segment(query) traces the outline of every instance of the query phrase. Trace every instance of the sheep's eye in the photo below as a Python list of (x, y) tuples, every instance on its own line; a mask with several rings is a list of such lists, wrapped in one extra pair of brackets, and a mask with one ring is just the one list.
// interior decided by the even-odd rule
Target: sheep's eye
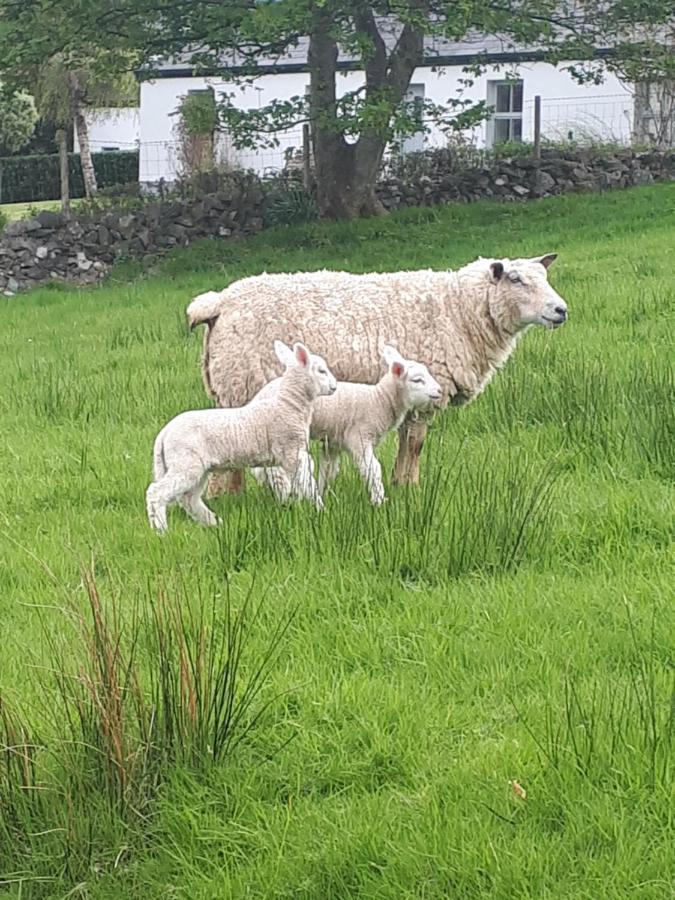
[(422, 377), (418, 376), (418, 377), (413, 378), (413, 383), (422, 384), (424, 383), (424, 379)]
[(515, 283), (521, 282), (522, 280), (519, 274), (515, 271), (511, 271), (508, 276), (511, 281)]
[(319, 374), (323, 374), (322, 375), (326, 374), (326, 370), (323, 368), (321, 368), (318, 370)]

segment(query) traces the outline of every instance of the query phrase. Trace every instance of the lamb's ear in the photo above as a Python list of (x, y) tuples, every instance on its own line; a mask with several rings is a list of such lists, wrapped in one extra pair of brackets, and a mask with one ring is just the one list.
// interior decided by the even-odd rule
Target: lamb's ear
[(398, 378), (402, 378), (406, 371), (406, 363), (402, 358), (398, 356), (389, 362), (390, 370), (394, 377)]
[(543, 256), (539, 258), (535, 258), (535, 260), (543, 265), (547, 269), (551, 266), (553, 262), (557, 259), (558, 255), (557, 253), (551, 253)]
[(391, 366), (394, 361), (402, 361), (403, 359), (395, 347), (389, 344), (385, 344), (382, 350), (382, 356), (387, 366)]
[(295, 359), (297, 363), (306, 368), (309, 364), (310, 354), (308, 350), (304, 344), (297, 342), (293, 347)]
[(274, 347), (275, 353), (280, 363), (285, 367), (295, 364), (295, 356), (292, 350), (280, 340), (274, 340)]
[(503, 276), (504, 272), (504, 267), (503, 262), (499, 261), (493, 261), (489, 266), (490, 272), (493, 280), (496, 284)]

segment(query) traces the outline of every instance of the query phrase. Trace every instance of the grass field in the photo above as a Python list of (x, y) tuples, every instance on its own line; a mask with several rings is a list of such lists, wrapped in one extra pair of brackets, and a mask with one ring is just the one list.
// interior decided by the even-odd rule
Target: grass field
[(31, 215), (33, 210), (58, 210), (60, 207), (60, 201), (57, 200), (53, 201), (38, 201), (30, 203), (22, 203), (0, 204), (0, 214), (4, 215), (8, 221), (25, 218)]
[[(121, 271), (100, 290), (50, 289), (6, 302), (0, 309), (0, 412), (2, 439), (0, 538), (0, 751), (0, 822), (0, 895), (13, 898), (400, 898), (663, 898), (675, 896), (673, 523), (675, 519), (673, 337), (675, 184), (597, 196), (564, 197), (526, 205), (482, 204), (405, 212), (383, 220), (272, 231), (246, 243), (207, 243), (169, 257), (151, 273)], [(153, 437), (168, 418), (184, 408), (207, 406), (199, 371), (201, 337), (186, 330), (183, 309), (194, 295), (250, 273), (331, 267), (356, 271), (455, 266), (481, 255), (525, 255), (559, 252), (549, 278), (569, 304), (570, 322), (556, 333), (531, 332), (479, 402), (436, 419), (425, 451), (421, 489), (391, 491), (385, 508), (372, 510), (354, 473), (341, 476), (322, 516), (305, 506), (279, 508), (253, 484), (245, 496), (214, 501), (226, 524), (218, 531), (204, 531), (175, 511), (167, 538), (152, 535), (143, 512)], [(223, 639), (238, 680), (233, 691), (214, 688)], [(393, 442), (382, 449), (389, 467)]]

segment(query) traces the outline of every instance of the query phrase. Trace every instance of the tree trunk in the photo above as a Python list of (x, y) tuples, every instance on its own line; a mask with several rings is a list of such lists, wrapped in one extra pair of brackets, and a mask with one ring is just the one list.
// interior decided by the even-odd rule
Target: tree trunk
[(95, 172), (92, 157), (87, 124), (85, 116), (85, 109), (76, 90), (74, 100), (74, 117), (80, 152), (81, 165), (85, 190), (85, 194), (88, 199), (94, 196), (97, 192), (97, 185)]
[[(334, 36), (334, 22), (328, 6), (313, 7), (308, 56), (310, 72), (310, 99), (309, 104), (319, 213), (323, 217), (334, 219), (348, 219), (382, 214), (386, 211), (376, 195), (376, 184), (389, 136), (388, 124), (378, 129), (363, 129), (356, 143), (348, 143), (340, 131), (337, 113), (336, 81), (338, 46)], [(359, 32), (367, 34), (372, 41), (373, 51), (365, 60), (366, 98), (378, 104), (386, 96), (392, 114), (405, 95), (415, 68), (422, 58), (423, 32), (412, 25), (405, 25), (388, 60), (385, 42), (380, 35), (372, 9), (364, 6), (355, 14)], [(427, 8), (424, 0), (418, 0), (419, 10)]]
[(62, 128), (56, 131), (55, 137), (58, 147), (60, 170), (60, 180), (61, 208), (63, 212), (68, 214), (70, 207), (69, 175), (67, 141), (66, 133)]

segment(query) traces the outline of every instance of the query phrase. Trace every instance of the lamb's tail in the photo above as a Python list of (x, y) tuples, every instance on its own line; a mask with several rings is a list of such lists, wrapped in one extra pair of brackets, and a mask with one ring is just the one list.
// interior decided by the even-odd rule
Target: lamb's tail
[(199, 325), (203, 324), (207, 326), (204, 334), (202, 360), (202, 377), (206, 392), (213, 397), (217, 397), (210, 380), (209, 367), (209, 341), (210, 333), (222, 309), (222, 294), (213, 290), (195, 297), (189, 305), (186, 312), (191, 331)]
[(164, 452), (164, 430), (162, 430), (156, 438), (153, 451), (153, 480), (156, 482), (166, 474), (167, 468)]

